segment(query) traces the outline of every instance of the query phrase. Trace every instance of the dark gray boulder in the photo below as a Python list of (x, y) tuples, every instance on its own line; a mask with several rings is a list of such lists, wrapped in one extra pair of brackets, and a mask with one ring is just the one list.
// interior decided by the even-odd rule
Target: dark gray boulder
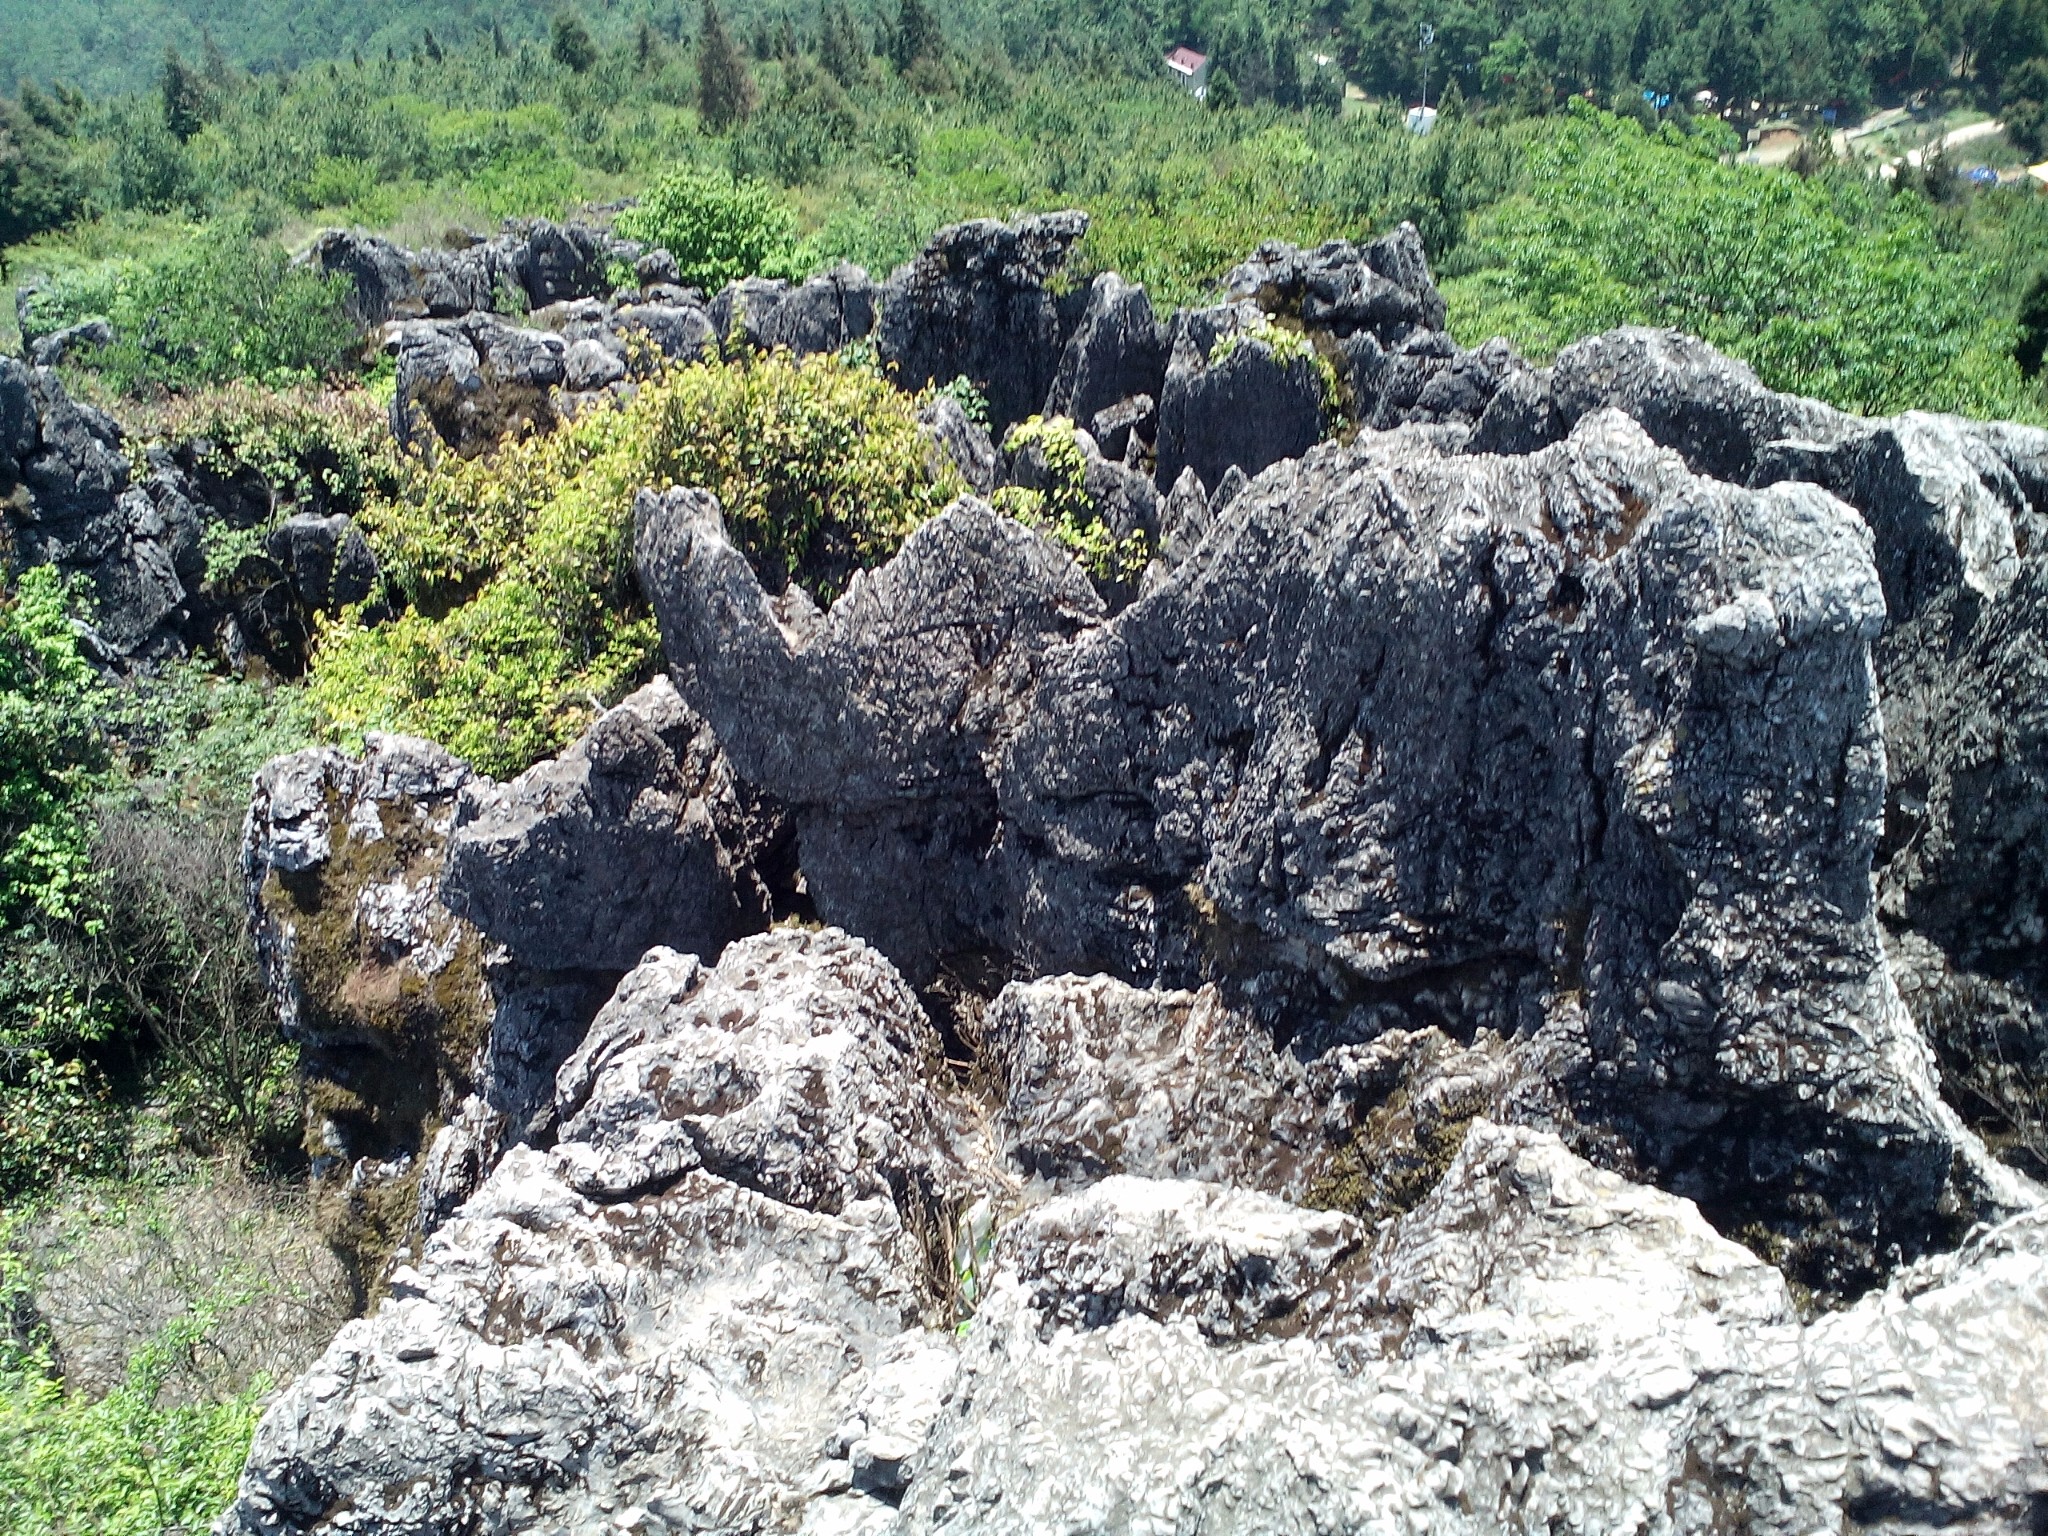
[(995, 434), (1041, 410), (1054, 378), (1067, 338), (1058, 303), (1045, 285), (1087, 229), (1087, 214), (1072, 210), (1023, 218), (1009, 225), (982, 219), (941, 229), (918, 257), (890, 277), (881, 290), (877, 346), (899, 386), (913, 390), (965, 376), (975, 383), (989, 403), (990, 425)]
[[(1091, 283), (1086, 309), (1064, 349), (1043, 409), (1046, 416), (1063, 416), (1085, 427), (1098, 414), (1136, 396), (1157, 400), (1163, 387), (1168, 357), (1168, 334), (1155, 318), (1143, 286), (1128, 283), (1115, 273), (1101, 273)], [(1110, 458), (1123, 457), (1121, 444), (1103, 449)]]
[(1156, 438), (1158, 423), (1157, 406), (1152, 396), (1141, 394), (1122, 399), (1098, 411), (1080, 423), (1095, 441), (1104, 457), (1115, 462), (1132, 463), (1151, 447)]
[(608, 711), (567, 752), (502, 785), (477, 780), (464, 790), (450, 834), (440, 893), (444, 904), (529, 965), (548, 970), (627, 970), (653, 945), (664, 944), (711, 960), (731, 939), (766, 926), (771, 898), (754, 867), (780, 823), (745, 801), (711, 733), (663, 677)]
[(379, 576), (378, 562), (353, 518), (339, 513), (324, 515), (308, 512), (290, 515), (271, 532), (266, 542), (272, 559), (287, 572), (296, 594), (310, 611), (330, 612), (368, 600), (376, 589)]
[(562, 300), (604, 295), (610, 288), (607, 270), (608, 243), (598, 232), (578, 223), (564, 225), (538, 219), (527, 226), (514, 263), (526, 301), (534, 309)]
[(350, 285), (345, 305), (350, 316), (365, 329), (377, 327), (391, 319), (424, 311), (420, 281), (410, 254), (380, 237), (344, 230), (323, 230), (298, 260), (322, 277), (344, 276)]
[(875, 286), (862, 268), (843, 263), (829, 272), (812, 278), (785, 294), (751, 331), (762, 349), (786, 349), (798, 355), (834, 352), (870, 334), (875, 325)]
[(1415, 331), (1442, 331), (1446, 309), (1431, 276), (1421, 238), (1412, 224), (1404, 223), (1388, 234), (1361, 245), (1339, 240), (1306, 252), (1283, 242), (1267, 242), (1223, 279), (1224, 293), (1234, 300), (1251, 300), (1267, 313), (1295, 318), (1306, 328), (1345, 338), (1363, 330), (1390, 347)]
[(761, 330), (768, 318), (792, 292), (787, 280), (750, 277), (728, 284), (711, 302), (708, 313), (720, 344), (737, 344), (762, 349), (766, 347)]
[(1496, 394), (1508, 381), (1531, 372), (1506, 342), (1497, 338), (1470, 352), (1460, 348), (1442, 333), (1421, 332), (1375, 359), (1366, 355), (1377, 346), (1368, 333), (1359, 332), (1347, 346), (1355, 413), (1359, 423), (1377, 431), (1416, 425), (1478, 428)]
[(1002, 459), (985, 428), (969, 419), (959, 401), (949, 394), (937, 394), (918, 411), (919, 429), (938, 452), (959, 471), (975, 494), (985, 497), (993, 493), (1002, 478)]
[(1326, 437), (1334, 418), (1329, 383), (1315, 353), (1296, 337), (1283, 344), (1233, 310), (1220, 315), (1183, 314), (1159, 403), (1156, 479), (1160, 487), (1170, 487), (1184, 468), (1192, 468), (1205, 486), (1214, 486), (1233, 466), (1252, 476), (1281, 460), (1298, 457)]
[(397, 378), (391, 411), (393, 435), (402, 446), (416, 443), (424, 420), (451, 449), (468, 456), (482, 451), (510, 433), (551, 427), (556, 419), (550, 391), (564, 382), (567, 346), (559, 334), (511, 327), (482, 312), (454, 321), (414, 321), (401, 324), (389, 344), (397, 356)]
[(1824, 444), (1837, 439), (1848, 417), (1820, 402), (1778, 394), (1766, 388), (1747, 365), (1721, 354), (1703, 342), (1674, 331), (1629, 326), (1575, 343), (1559, 352), (1551, 371), (1551, 397), (1566, 430), (1591, 411), (1616, 407), (1635, 419), (1655, 441), (1680, 453), (1694, 472), (1731, 484), (1747, 484), (1765, 445), (1784, 438)]
[(82, 354), (108, 346), (115, 339), (111, 324), (105, 319), (95, 318), (76, 323), (36, 339), (30, 347), (30, 360), (35, 367), (56, 367)]
[(32, 456), (40, 437), (40, 419), (36, 403), (33, 376), (29, 367), (17, 359), (0, 355), (0, 498), (10, 494), (21, 481), (26, 461)]
[(1500, 383), (1474, 428), (1467, 450), (1474, 453), (1522, 454), (1534, 452), (1561, 439), (1565, 431), (1553, 404), (1548, 370), (1519, 369), (1510, 372)]
[(620, 307), (611, 318), (611, 327), (620, 338), (629, 340), (636, 332), (647, 338), (662, 358), (672, 362), (716, 361), (720, 355), (720, 333), (712, 316), (701, 306), (658, 303), (646, 303)]

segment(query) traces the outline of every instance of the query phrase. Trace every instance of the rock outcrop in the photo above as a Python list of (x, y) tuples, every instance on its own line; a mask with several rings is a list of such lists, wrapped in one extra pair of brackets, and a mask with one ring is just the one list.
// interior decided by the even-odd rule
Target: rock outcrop
[(1378, 1228), (1221, 1182), (1116, 1174), (1048, 1199), (997, 1170), (916, 999), (875, 951), (831, 930), (767, 934), (732, 947), (716, 968), (658, 949), (628, 976), (556, 1083), (557, 1143), (512, 1151), (392, 1287), (265, 1416), (223, 1533), (548, 1528), (909, 1532), (1128, 1528), (1137, 1508), (1184, 1527), (1279, 1533), (1311, 1529), (1754, 1530), (2024, 1522), (2040, 1485), (2044, 1406), (2029, 1384), (2048, 1364), (2048, 1223), (2021, 1216), (1845, 1311), (1804, 1326), (1779, 1273), (1711, 1229), (1688, 1203), (1590, 1168), (1547, 1134), (1475, 1122), (1440, 1182), (1411, 1212)]
[(916, 389), (966, 376), (988, 400), (991, 426), (999, 437), (1009, 426), (1039, 411), (1053, 384), (1069, 334), (1056, 298), (1045, 286), (1087, 228), (1087, 215), (1072, 210), (1026, 218), (1007, 225), (987, 219), (943, 229), (914, 261), (896, 273), (881, 287), (877, 350), (901, 387)]
[[(391, 1191), (389, 1295), (268, 1411), (223, 1535), (504, 1530), (992, 1531), (2032, 1530), (2048, 1510), (2048, 1203), (2025, 1172), (2048, 1173), (2048, 433), (1918, 414), (1873, 421), (1786, 396), (1689, 337), (1624, 328), (1529, 368), (1505, 344), (1457, 345), (1416, 235), (1255, 252), (1209, 306), (1165, 318), (1115, 273), (1060, 296), (1049, 285), (1085, 218), (956, 225), (877, 291), (857, 274), (735, 284), (706, 305), (652, 252), (637, 274), (675, 349), (843, 347), (866, 324), (901, 385), (975, 384), (1004, 451), (945, 393), (922, 411), (931, 452), (976, 487), (825, 610), (764, 588), (703, 490), (647, 489), (634, 504), (634, 556), (673, 677), (627, 700), (558, 760), (493, 786), (419, 742), (283, 760), (259, 782), (249, 862), (266, 965), (318, 1075), (331, 1189)], [(549, 408), (631, 383), (621, 303), (577, 297), (548, 315)], [(1057, 542), (995, 511), (1058, 490), (1152, 554), (1140, 579), (1091, 579)], [(0, 454), (24, 464), (41, 441), (0, 387)], [(475, 315), (421, 334), (489, 332)]]
[(321, 1222), (364, 1296), (377, 1292), (391, 1257), (416, 1242), (468, 1194), (506, 1148), (552, 1135), (554, 1075), (620, 977), (654, 943), (680, 943), (708, 956), (775, 915), (765, 878), (788, 878), (780, 814), (734, 784), (723, 754), (662, 678), (602, 715), (562, 757), (498, 785), (426, 741), (373, 734), (361, 759), (318, 748), (273, 761), (257, 779), (242, 852), (261, 962), (286, 1035), (299, 1045), (309, 1089), (309, 1137)]

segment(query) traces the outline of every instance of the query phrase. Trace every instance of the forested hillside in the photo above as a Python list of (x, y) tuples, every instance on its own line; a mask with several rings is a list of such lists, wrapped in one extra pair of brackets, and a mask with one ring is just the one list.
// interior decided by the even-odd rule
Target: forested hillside
[[(281, 1036), (249, 933), (239, 841), (251, 774), (273, 754), (396, 728), (434, 737), (500, 777), (557, 753), (659, 668), (660, 636), (626, 566), (632, 493), (646, 482), (712, 486), (747, 557), (825, 600), (888, 555), (967, 483), (927, 454), (919, 415), (941, 404), (987, 426), (988, 395), (965, 377), (896, 389), (866, 335), (799, 361), (751, 347), (747, 312), (699, 313), (734, 278), (806, 279), (852, 262), (880, 282), (956, 220), (1073, 208), (1089, 215), (1045, 302), (1064, 315), (1109, 271), (1144, 286), (1159, 314), (1216, 300), (1218, 280), (1264, 241), (1362, 240), (1412, 221), (1442, 296), (1429, 342), (1447, 358), (1501, 336), (1537, 365), (1586, 335), (1633, 323), (1680, 327), (1753, 366), (1765, 385), (1873, 415), (1916, 409), (2048, 422), (2048, 200), (2025, 183), (1972, 181), (1934, 151), (1884, 177), (1835, 152), (1818, 113), (1912, 103), (1909, 127), (2001, 118), (2000, 163), (2047, 154), (2048, 0), (1468, 6), (925, 0), (509, 6), (490, 0), (0, 0), (0, 268), (18, 289), (0, 322), (0, 349), (41, 425), (0, 413), (0, 494), (9, 540), (0, 615), (0, 1283), (19, 1322), (0, 1352), (0, 1528), (31, 1533), (198, 1530), (224, 1502), (262, 1393), (374, 1292), (404, 1215), (329, 1182), (343, 1135), (393, 1137), (381, 1107)], [(505, 276), (467, 305), (506, 326), (549, 325), (607, 371), (558, 426), (471, 456), (437, 420), (398, 442), (410, 400), (355, 280), (306, 256), (324, 229), (386, 236), (421, 271), (526, 239), (524, 220), (569, 217), (618, 242), (566, 309)], [(1122, 592), (1158, 549), (1093, 518), (1073, 437), (1029, 421), (997, 444), (1040, 477), (996, 493)], [(70, 496), (128, 506), (127, 548), (163, 539), (181, 504), (209, 509), (156, 574), (183, 596), (126, 635), (86, 575), (109, 540)], [(1311, 382), (1318, 429), (1340, 437), (1365, 425), (1352, 373), (1277, 331), (1259, 344)], [(706, 329), (701, 362), (665, 362), (604, 328), (652, 293)], [(1789, 105), (1813, 133), (1787, 169), (1735, 163), (1751, 122)], [(1177, 42), (1215, 54), (1207, 99), (1185, 93), (1158, 61)], [(1425, 137), (1403, 126), (1426, 62), (1440, 118)], [(326, 530), (315, 602), (295, 550), (309, 518)], [(62, 493), (32, 479), (28, 448), (69, 457)], [(1744, 102), (1732, 119), (1687, 104), (1703, 88)], [(122, 1310), (139, 1268), (168, 1278)]]

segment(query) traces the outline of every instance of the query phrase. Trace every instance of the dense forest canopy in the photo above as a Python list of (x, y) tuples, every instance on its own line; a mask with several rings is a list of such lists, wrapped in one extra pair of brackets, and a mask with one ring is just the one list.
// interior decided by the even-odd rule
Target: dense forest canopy
[[(1297, 53), (1339, 58), (1350, 77), (1371, 92), (1412, 96), (1420, 91), (1425, 62), (1440, 86), (1455, 80), (1464, 97), (1526, 101), (1542, 93), (1646, 88), (1680, 97), (1709, 88), (1725, 99), (1861, 110), (1873, 102), (1960, 81), (1997, 98), (2026, 61), (2048, 54), (2048, 0), (1716, 0), (1700, 6), (1662, 0), (1293, 0), (1275, 5), (1236, 0), (1030, 0), (1014, 5), (959, 0), (944, 7), (944, 27), (954, 46), (1028, 70), (1056, 57), (1145, 68), (1167, 47), (1181, 42), (1211, 51), (1240, 91), (1289, 98), (1298, 90)], [(166, 44), (195, 59), (212, 52), (236, 67), (270, 73), (325, 59), (414, 53), (429, 36), (441, 47), (547, 40), (551, 11), (487, 0), (6, 0), (0, 4), (0, 84), (65, 82), (101, 94), (148, 86)], [(703, 10), (698, 0), (610, 0), (581, 18), (599, 46), (618, 46), (646, 27), (671, 46), (698, 34)], [(817, 32), (827, 11), (814, 0), (735, 0), (724, 18), (744, 39), (788, 27), (801, 36)], [(859, 36), (885, 52), (897, 9), (870, 2), (850, 10)], [(1419, 44), (1423, 22), (1433, 27), (1435, 45), (1426, 61)]]

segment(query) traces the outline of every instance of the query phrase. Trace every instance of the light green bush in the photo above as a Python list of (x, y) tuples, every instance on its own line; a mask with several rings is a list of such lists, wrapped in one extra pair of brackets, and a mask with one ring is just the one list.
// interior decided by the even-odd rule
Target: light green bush
[(916, 400), (896, 392), (875, 370), (832, 356), (775, 356), (670, 369), (644, 382), (630, 401), (608, 403), (550, 435), (506, 443), (491, 459), (443, 461), (411, 495), (370, 506), (362, 521), (407, 612), (391, 623), (347, 618), (323, 629), (309, 680), (312, 698), (331, 729), (350, 742), (374, 727), (433, 736), (489, 773), (509, 774), (556, 750), (656, 666), (657, 636), (632, 576), (628, 538), (633, 495), (644, 486), (699, 485), (719, 496), (730, 533), (772, 591), (795, 579), (828, 602), (857, 570), (885, 560), (915, 527), (965, 488), (954, 470), (937, 459), (916, 427)]
[(646, 194), (638, 206), (620, 213), (615, 226), (620, 235), (669, 251), (676, 259), (684, 282), (712, 293), (732, 280), (751, 275), (793, 275), (797, 252), (795, 217), (766, 184), (715, 170), (684, 168), (662, 178)]

